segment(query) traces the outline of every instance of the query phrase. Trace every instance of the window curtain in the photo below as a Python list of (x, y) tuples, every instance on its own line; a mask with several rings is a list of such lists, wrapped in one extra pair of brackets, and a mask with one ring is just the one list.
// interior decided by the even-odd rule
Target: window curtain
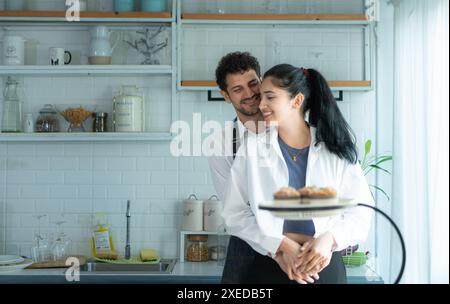
[[(407, 248), (407, 263), (402, 283), (449, 283), (449, 96), (449, 0), (402, 0), (393, 2), (395, 6), (395, 45), (394, 122), (392, 215), (401, 228), (404, 235)], [(397, 238), (392, 238), (391, 265), (391, 273), (398, 273), (400, 249)]]

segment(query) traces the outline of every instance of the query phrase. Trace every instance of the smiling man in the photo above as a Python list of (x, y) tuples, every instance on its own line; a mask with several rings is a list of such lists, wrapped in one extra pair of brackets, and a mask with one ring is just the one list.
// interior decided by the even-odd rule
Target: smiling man
[[(234, 158), (243, 137), (246, 131), (246, 126), (252, 125), (256, 126), (257, 122), (263, 120), (259, 107), (260, 103), (260, 89), (261, 79), (260, 66), (256, 58), (249, 53), (245, 52), (235, 52), (226, 55), (221, 60), (216, 70), (216, 80), (222, 95), (228, 103), (232, 104), (236, 112), (237, 117), (231, 126), (232, 130), (226, 130), (214, 141), (214, 145), (218, 145), (222, 153), (218, 156), (213, 156), (208, 158), (213, 182), (218, 195), (223, 201), (225, 186), (229, 177)], [(256, 252), (244, 241), (232, 235), (230, 238), (225, 265), (222, 277), (222, 283), (248, 283), (251, 272), (251, 268)], [(234, 138), (230, 141), (226, 135), (232, 133)], [(233, 151), (232, 155), (224, 151)]]

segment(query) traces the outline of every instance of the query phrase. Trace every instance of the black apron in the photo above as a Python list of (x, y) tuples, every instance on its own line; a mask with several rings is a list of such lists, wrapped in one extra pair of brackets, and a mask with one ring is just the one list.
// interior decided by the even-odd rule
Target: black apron
[[(230, 236), (225, 263), (222, 276), (222, 284), (245, 284), (250, 282), (250, 277), (252, 274), (253, 265), (255, 257), (258, 253), (246, 242), (235, 236)], [(234, 161), (237, 151), (237, 117), (234, 121), (233, 136), (233, 159)]]
[[(247, 278), (247, 283), (252, 284), (299, 284), (295, 281), (291, 281), (286, 274), (280, 267), (276, 261), (269, 257), (256, 253), (250, 274)], [(315, 281), (314, 284), (347, 284), (346, 269), (340, 252), (334, 252), (330, 261), (330, 264), (319, 273), (319, 280)]]

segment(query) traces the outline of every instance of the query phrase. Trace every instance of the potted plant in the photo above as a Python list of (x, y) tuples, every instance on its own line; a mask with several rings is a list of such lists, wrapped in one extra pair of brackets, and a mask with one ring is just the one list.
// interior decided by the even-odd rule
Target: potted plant
[[(359, 161), (360, 164), (365, 176), (367, 176), (371, 171), (375, 170), (379, 170), (388, 174), (392, 174), (390, 171), (382, 167), (382, 163), (383, 164), (393, 160), (392, 155), (375, 155), (369, 156), (372, 146), (372, 141), (368, 139), (365, 143), (365, 149), (363, 159)], [(356, 246), (351, 246), (341, 252), (342, 257), (343, 255), (344, 264), (348, 266), (361, 266), (365, 264), (369, 256), (369, 252), (358, 252), (359, 245), (354, 245)], [(380, 191), (389, 201), (390, 198), (386, 191), (377, 185), (369, 184), (371, 191), (372, 197), (375, 199), (374, 191)]]
[[(391, 172), (381, 166), (384, 163), (391, 161), (393, 159), (391, 155), (375, 155), (369, 156), (370, 152), (371, 152), (372, 142), (371, 140), (367, 140), (365, 144), (365, 152), (362, 161), (359, 161), (363, 171), (366, 176), (373, 170), (379, 170), (388, 174), (391, 174)], [(385, 195), (388, 200), (390, 200), (389, 195), (381, 188), (375, 185), (369, 184), (369, 188), (370, 187), (376, 191), (379, 191)], [(374, 192), (372, 192), (372, 196), (375, 197)]]

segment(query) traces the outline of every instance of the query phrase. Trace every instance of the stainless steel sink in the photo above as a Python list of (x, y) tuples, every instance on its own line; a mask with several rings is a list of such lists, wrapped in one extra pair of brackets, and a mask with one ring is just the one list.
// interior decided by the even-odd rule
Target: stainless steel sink
[(91, 261), (88, 261), (85, 265), (81, 266), (81, 271), (88, 272), (93, 272), (97, 273), (99, 272), (108, 273), (112, 273), (117, 272), (124, 273), (128, 272), (129, 273), (154, 274), (171, 274), (173, 270), (177, 260), (175, 259), (166, 259), (161, 261), (157, 264), (114, 264)]

